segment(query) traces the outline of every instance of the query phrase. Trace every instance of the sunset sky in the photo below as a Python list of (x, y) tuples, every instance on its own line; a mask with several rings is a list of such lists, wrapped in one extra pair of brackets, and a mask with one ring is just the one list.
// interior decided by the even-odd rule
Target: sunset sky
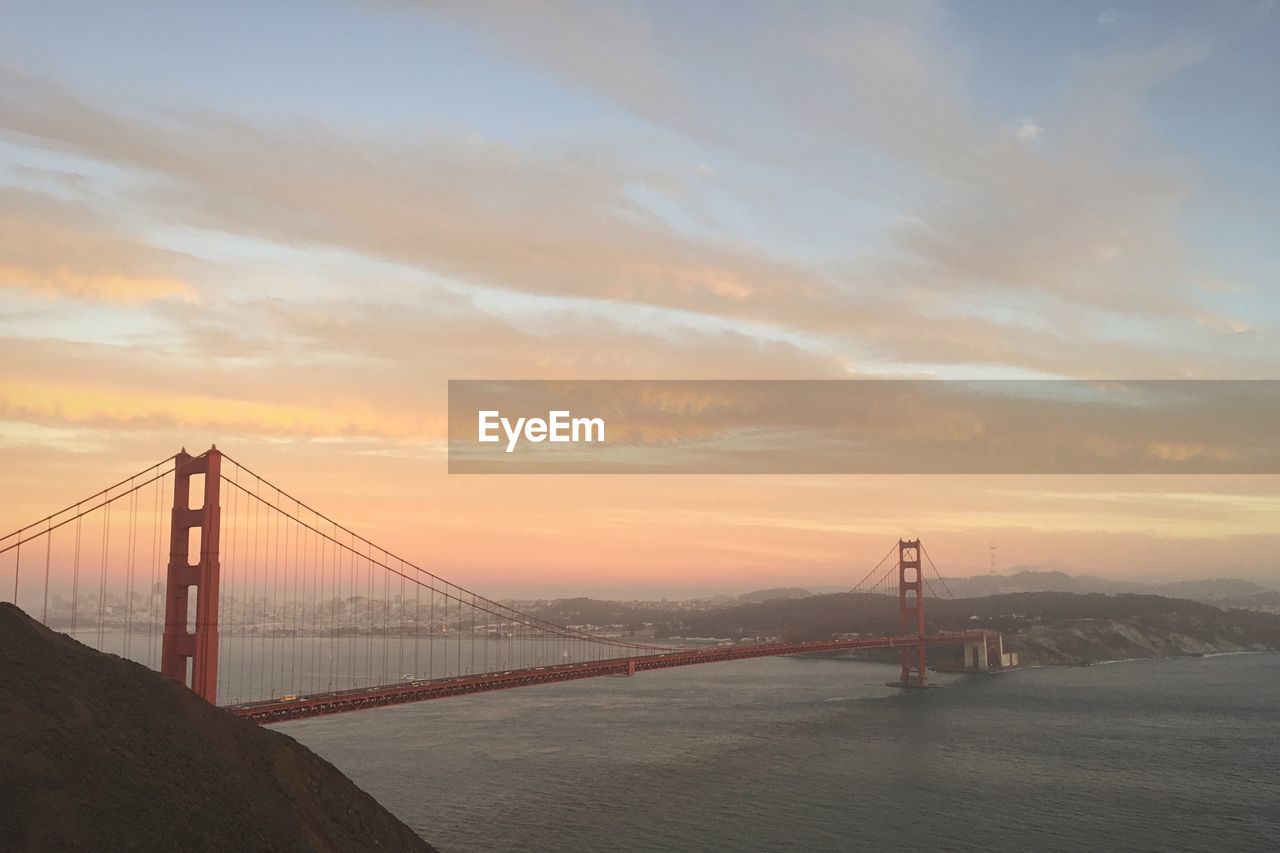
[(446, 473), (446, 380), (472, 378), (1280, 378), (1280, 105), (1280, 4), (1266, 0), (1232, 3), (651, 3), (627, 2), (73, 3), (0, 1), (0, 529), (14, 529), (178, 450), (218, 446), (350, 526), (451, 579), (494, 595), (675, 596), (779, 586), (851, 586), (900, 536), (919, 535), (946, 574), (985, 572), (993, 539), (1001, 566), (1041, 565), (1122, 578), (1237, 576), (1280, 583), (1280, 491), (1276, 477), (465, 476)]

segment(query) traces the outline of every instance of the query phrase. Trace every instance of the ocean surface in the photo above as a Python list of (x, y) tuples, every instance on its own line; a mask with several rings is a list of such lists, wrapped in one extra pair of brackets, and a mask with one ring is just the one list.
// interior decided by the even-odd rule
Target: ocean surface
[(1280, 851), (1280, 654), (1263, 653), (1031, 669), (989, 676), (938, 675), (939, 690), (901, 691), (884, 685), (898, 674), (894, 667), (839, 659), (774, 658), (520, 689), (296, 722), (277, 727), (320, 753), (445, 853), (489, 851), (1083, 851)]

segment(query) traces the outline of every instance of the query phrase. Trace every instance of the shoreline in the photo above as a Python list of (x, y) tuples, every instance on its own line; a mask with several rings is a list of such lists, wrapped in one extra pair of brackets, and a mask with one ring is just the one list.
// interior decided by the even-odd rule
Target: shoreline
[(1082, 668), (1126, 663), (1177, 660), (1204, 659), (1230, 656), (1264, 654), (1280, 654), (1280, 649), (1244, 649), (1230, 651), (1196, 654), (1165, 655), (1109, 659), (1079, 663), (1040, 663), (1016, 666), (1011, 668), (991, 671), (995, 673), (1009, 673), (1046, 668)]

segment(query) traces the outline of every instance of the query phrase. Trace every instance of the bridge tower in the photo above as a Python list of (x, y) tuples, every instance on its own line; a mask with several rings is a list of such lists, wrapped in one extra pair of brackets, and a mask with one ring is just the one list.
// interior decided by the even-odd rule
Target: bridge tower
[[(166, 590), (165, 625), (162, 642), (161, 669), (163, 673), (182, 682), (207, 701), (216, 705), (218, 651), (220, 502), (221, 454), (215, 447), (198, 457), (192, 457), (183, 449), (175, 458), (174, 493)], [(203, 474), (203, 496), (200, 506), (191, 507), (191, 477)], [(199, 534), (199, 557), (195, 564), (190, 561), (192, 530)], [(192, 588), (196, 595), (194, 626), (189, 625), (189, 600)]]
[(905, 687), (927, 687), (924, 599), (920, 540), (899, 540), (899, 583), (900, 635), (905, 636), (914, 635), (919, 638), (918, 645), (902, 648), (900, 686)]

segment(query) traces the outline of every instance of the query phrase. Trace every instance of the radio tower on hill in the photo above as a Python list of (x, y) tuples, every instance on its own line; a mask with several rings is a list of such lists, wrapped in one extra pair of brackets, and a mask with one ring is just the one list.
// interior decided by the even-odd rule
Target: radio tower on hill
[(989, 569), (989, 574), (993, 576), (996, 575), (996, 556), (997, 546), (994, 540), (989, 544), (989, 558), (990, 562)]

